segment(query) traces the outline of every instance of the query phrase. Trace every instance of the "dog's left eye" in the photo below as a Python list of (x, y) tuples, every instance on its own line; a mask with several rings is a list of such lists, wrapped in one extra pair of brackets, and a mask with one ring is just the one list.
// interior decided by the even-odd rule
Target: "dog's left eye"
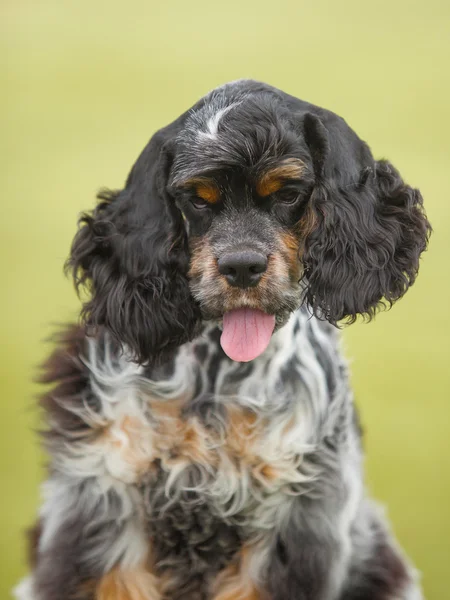
[(191, 204), (197, 209), (199, 210), (203, 210), (207, 208), (208, 208), (209, 205), (207, 201), (202, 199), (198, 197), (195, 197), (190, 199)]
[(300, 195), (298, 190), (294, 189), (281, 189), (276, 195), (276, 200), (284, 204), (294, 204), (298, 199)]

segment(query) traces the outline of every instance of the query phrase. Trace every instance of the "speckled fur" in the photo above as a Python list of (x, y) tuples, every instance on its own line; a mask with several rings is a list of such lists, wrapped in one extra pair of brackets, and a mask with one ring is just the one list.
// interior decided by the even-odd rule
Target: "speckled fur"
[[(46, 379), (54, 378), (59, 387), (42, 398), (52, 427), (45, 436), (53, 459), (50, 480), (43, 486), (45, 501), (40, 515), (43, 528), (38, 547), (38, 565), (34, 573), (34, 599), (63, 597), (47, 592), (57, 576), (52, 563), (55, 551), (68, 562), (63, 578), (67, 598), (89, 598), (80, 590), (93, 588), (95, 597), (104, 600), (104, 591), (118, 581), (107, 574), (118, 567), (127, 572), (145, 569), (146, 592), (124, 592), (116, 598), (168, 599), (289, 598), (289, 586), (283, 594), (275, 583), (277, 570), (284, 569), (282, 558), (287, 552), (302, 556), (303, 546), (295, 541), (317, 537), (327, 568), (334, 563), (326, 598), (334, 597), (331, 590), (341, 589), (348, 570), (355, 569), (363, 551), (371, 556), (373, 539), (355, 529), (360, 513), (372, 520), (404, 578), (408, 574), (377, 513), (366, 503), (361, 482), (361, 449), (345, 362), (340, 358), (338, 338), (332, 327), (309, 317), (306, 311), (299, 311), (273, 338), (266, 354), (249, 364), (232, 363), (217, 345), (217, 329), (209, 326), (196, 341), (181, 348), (166, 380), (156, 368), (154, 374), (130, 361), (105, 333), (85, 341), (79, 330), (73, 328), (61, 337), (61, 349), (50, 359)], [(238, 562), (245, 546), (245, 565)]]

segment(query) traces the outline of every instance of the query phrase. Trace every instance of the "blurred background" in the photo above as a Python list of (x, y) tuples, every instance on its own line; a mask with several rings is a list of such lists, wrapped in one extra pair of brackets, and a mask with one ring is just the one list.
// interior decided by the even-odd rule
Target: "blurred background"
[(448, 1), (385, 0), (369, 3), (358, 0), (207, 1), (99, 0), (2, 0), (0, 7), (0, 149), (1, 207), (0, 218), (1, 318), (0, 371), (0, 598), (9, 598), (9, 589), (26, 572), (24, 530), (35, 519), (45, 462), (33, 430), (39, 426), (32, 376), (49, 349), (43, 342), (55, 323), (76, 319), (80, 306), (70, 283), (61, 272), (81, 209), (93, 207), (95, 194), (100, 186), (121, 187), (133, 162), (153, 132), (174, 119), (210, 89), (229, 80), (246, 77), (264, 80), (296, 96), (338, 112), (371, 146), (376, 156), (390, 158), (408, 182), (421, 189), (435, 231), (416, 284), (390, 313), (382, 314), (370, 325), (356, 324), (345, 331), (345, 346), (352, 363), (353, 382), (366, 431), (368, 487), (386, 506), (397, 537), (420, 571), (428, 600), (447, 599), (450, 558), (450, 320), (450, 205), (448, 196), (450, 159), (450, 5)]

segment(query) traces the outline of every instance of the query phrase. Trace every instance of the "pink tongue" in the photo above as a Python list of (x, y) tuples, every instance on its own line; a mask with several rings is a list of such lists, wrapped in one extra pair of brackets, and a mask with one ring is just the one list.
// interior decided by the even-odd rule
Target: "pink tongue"
[(245, 308), (230, 311), (224, 314), (223, 321), (223, 331), (221, 337), (221, 345), (224, 351), (232, 360), (240, 362), (247, 362), (253, 360), (263, 352), (267, 347), (270, 341), (275, 325), (275, 317), (258, 310)]

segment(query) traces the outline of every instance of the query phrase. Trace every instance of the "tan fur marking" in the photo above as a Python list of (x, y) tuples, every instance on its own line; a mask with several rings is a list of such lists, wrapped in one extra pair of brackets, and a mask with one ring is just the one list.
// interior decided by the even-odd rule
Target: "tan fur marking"
[(267, 286), (271, 285), (270, 276), (275, 282), (278, 278), (280, 288), (282, 294), (283, 286), (289, 283), (289, 264), (288, 257), (280, 251), (277, 251), (269, 256), (269, 263), (267, 271), (264, 275), (268, 275)]
[(258, 434), (261, 434), (261, 425), (257, 420), (257, 416), (254, 412), (244, 408), (230, 405), (227, 410), (228, 416), (228, 432), (226, 442), (228, 450), (241, 460), (253, 460), (254, 456), (253, 451), (253, 447)]
[(286, 232), (281, 235), (281, 240), (282, 252), (287, 262), (290, 276), (293, 279), (299, 279), (300, 275), (300, 269), (299, 252), (300, 240), (291, 232)]
[[(186, 422), (180, 421), (162, 427), (160, 431), (161, 435), (159, 440), (165, 439), (167, 435), (171, 441), (170, 451), (162, 461), (172, 466), (180, 461), (184, 463), (187, 459), (189, 462), (214, 467), (217, 463), (217, 455), (208, 447), (209, 434), (201, 425), (196, 418)], [(159, 443), (160, 448), (162, 443)]]
[(252, 555), (253, 549), (249, 547), (243, 547), (231, 565), (218, 574), (213, 586), (213, 594), (211, 600), (262, 600), (263, 596), (253, 581), (249, 572), (250, 560)]
[(185, 425), (183, 433), (183, 439), (180, 450), (182, 454), (194, 462), (214, 466), (217, 462), (216, 457), (208, 446), (209, 434), (199, 422), (197, 418), (193, 418)]
[(289, 158), (284, 161), (278, 166), (266, 171), (258, 180), (256, 184), (256, 190), (259, 196), (266, 197), (280, 189), (287, 180), (292, 179), (300, 179), (305, 169), (305, 165), (301, 160), (294, 158)]
[(299, 247), (299, 256), (302, 256), (304, 254), (306, 241), (309, 236), (315, 229), (318, 225), (318, 219), (317, 215), (311, 207), (312, 206), (308, 206), (307, 210), (303, 216), (297, 224), (296, 228), (299, 233), (299, 237), (301, 240)]
[(151, 422), (143, 418), (127, 415), (122, 416), (105, 428), (98, 442), (107, 446), (107, 464), (110, 471), (114, 476), (132, 483), (140, 481), (146, 474), (154, 472), (156, 459), (160, 459), (168, 467), (187, 462), (210, 467), (217, 465), (219, 455), (211, 449), (217, 446), (217, 440), (212, 440), (213, 434), (204, 428), (196, 416), (186, 419), (182, 416), (182, 408), (185, 404), (185, 399), (180, 399), (164, 401), (149, 399)]
[(267, 424), (265, 421), (259, 420), (255, 413), (247, 409), (233, 406), (228, 406), (228, 431), (225, 446), (228, 455), (232, 457), (236, 462), (247, 467), (254, 479), (259, 481), (261, 484), (266, 485), (279, 479), (280, 475), (279, 470), (273, 466), (262, 461), (258, 453), (257, 447), (264, 435), (264, 429)]
[(191, 256), (189, 278), (195, 282), (195, 286), (201, 289), (214, 285), (214, 294), (220, 297), (221, 308), (223, 312), (237, 308), (246, 307), (265, 310), (261, 300), (273, 291), (275, 287), (280, 286), (280, 293), (289, 283), (289, 270), (286, 256), (282, 256), (283, 244), (281, 240), (279, 244), (280, 250), (270, 255), (267, 271), (263, 275), (257, 287), (244, 290), (230, 285), (222, 275), (218, 272), (217, 261), (207, 240), (194, 239), (191, 243)]
[(179, 419), (180, 413), (184, 404), (189, 398), (184, 399), (180, 398), (172, 400), (156, 400), (152, 398), (149, 400), (151, 409), (151, 414), (159, 421)]
[(217, 461), (216, 455), (211, 451), (210, 434), (201, 424), (196, 417), (186, 420), (182, 418), (181, 411), (184, 402), (176, 401), (167, 401), (165, 402), (158, 402), (151, 405), (153, 415), (157, 421), (154, 434), (154, 443), (158, 456), (167, 465), (173, 466), (179, 462), (187, 461), (204, 465), (214, 466)]
[(317, 216), (315, 212), (314, 212), (310, 206), (308, 208), (304, 215), (298, 224), (301, 231), (303, 237), (305, 238), (312, 233), (316, 227), (318, 223)]
[(208, 277), (217, 278), (219, 280), (225, 281), (220, 275), (217, 266), (217, 262), (213, 254), (212, 249), (208, 242), (205, 240), (195, 240), (192, 244), (191, 249), (192, 255), (191, 253), (190, 269), (188, 275), (190, 278), (197, 277)]
[(139, 567), (134, 569), (126, 570), (115, 569), (102, 577), (97, 586), (95, 597), (96, 600), (160, 600), (161, 597), (156, 584), (156, 577), (148, 570), (143, 567)]
[(205, 428), (195, 416), (185, 421), (181, 416), (179, 404), (175, 406), (167, 402), (165, 409), (160, 405), (157, 412), (158, 416), (153, 439), (156, 454), (166, 466), (170, 468), (180, 463), (192, 463), (214, 468), (218, 467), (223, 452), (231, 459), (233, 464), (245, 466), (256, 480), (260, 481), (264, 485), (277, 480), (280, 476), (279, 471), (276, 467), (262, 461), (258, 455), (257, 446), (263, 435), (266, 423), (258, 419), (256, 413), (248, 409), (232, 405), (228, 406), (227, 433), (226, 439), (222, 441), (219, 433)]
[(211, 204), (217, 203), (220, 198), (220, 193), (218, 188), (215, 182), (211, 179), (204, 177), (197, 177), (199, 178), (194, 178), (187, 181), (183, 184), (183, 187), (193, 187), (197, 196), (202, 199)]
[(280, 474), (278, 470), (274, 467), (268, 464), (261, 464), (259, 471), (262, 480), (275, 481), (279, 478)]
[(155, 458), (155, 450), (153, 440), (153, 432), (151, 426), (144, 420), (136, 416), (124, 415), (117, 420), (109, 424), (98, 439), (99, 443), (107, 445), (107, 463), (115, 476), (122, 478), (126, 477), (129, 483), (136, 482), (152, 469), (152, 464)]

